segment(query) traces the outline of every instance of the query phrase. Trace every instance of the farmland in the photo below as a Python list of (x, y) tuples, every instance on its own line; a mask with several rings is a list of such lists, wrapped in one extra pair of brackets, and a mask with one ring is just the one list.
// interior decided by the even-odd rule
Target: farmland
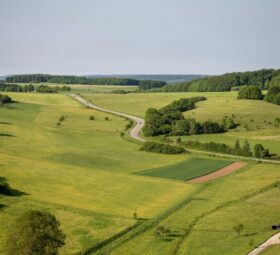
[(231, 161), (205, 158), (199, 158), (193, 157), (193, 158), (180, 162), (176, 164), (159, 168), (147, 170), (141, 172), (135, 173), (139, 175), (158, 177), (181, 180), (187, 180), (202, 176), (218, 170), (232, 163)]
[[(135, 229), (135, 237), (128, 232), (121, 243), (114, 239), (108, 247), (101, 248), (100, 253), (105, 252), (112, 254), (186, 254), (197, 254), (197, 247), (200, 247), (200, 254), (242, 254), (248, 252), (275, 232), (270, 230), (270, 225), (279, 221), (278, 207), (280, 171), (279, 166), (275, 164), (248, 162), (247, 166), (231, 174), (205, 184), (188, 183), (183, 180), (209, 173), (231, 163), (230, 160), (206, 157), (191, 154), (173, 155), (164, 155), (141, 151), (139, 145), (122, 136), (127, 120), (101, 112), (86, 108), (65, 94), (8, 93), (17, 103), (0, 106), (0, 164), (1, 176), (7, 180), (13, 189), (19, 191), (17, 196), (0, 196), (1, 209), (0, 220), (4, 223), (0, 227), (0, 254), (5, 254), (5, 239), (14, 218), (29, 209), (37, 209), (49, 211), (57, 217), (68, 239), (60, 254), (75, 254), (88, 249), (138, 223)], [(279, 129), (269, 124), (278, 114), (276, 106), (263, 102), (252, 102), (240, 101), (239, 106), (244, 110), (235, 112), (237, 118), (241, 123), (237, 130), (217, 135), (186, 136), (182, 139), (218, 139), (231, 144), (235, 138), (244, 136), (252, 141), (259, 136), (256, 140), (268, 145), (271, 150), (276, 152), (280, 149), (277, 143)], [(199, 95), (194, 93), (154, 94), (127, 94), (125, 95), (84, 93), (85, 97), (91, 99), (95, 104), (115, 110), (143, 116), (148, 107), (162, 107), (173, 100), (186, 96)], [(198, 103), (198, 108), (184, 114), (190, 114), (202, 120), (207, 118), (205, 104), (221, 104), (227, 100), (232, 104), (236, 104), (235, 93), (203, 93), (208, 97), (207, 101)], [(208, 117), (215, 118), (230, 114), (230, 108), (226, 109), (218, 106), (215, 110), (217, 114), (210, 112)], [(172, 233), (159, 239), (155, 234), (159, 226), (167, 226)], [(243, 223), (244, 229), (240, 236), (233, 229), (237, 223)], [(254, 120), (248, 130), (243, 129), (249, 115)], [(258, 108), (260, 103), (265, 105), (257, 116), (251, 108)], [(139, 221), (133, 217), (134, 213), (144, 221)], [(265, 115), (268, 121), (261, 122)], [(89, 116), (95, 116), (92, 121)], [(182, 173), (184, 169), (190, 170)]]

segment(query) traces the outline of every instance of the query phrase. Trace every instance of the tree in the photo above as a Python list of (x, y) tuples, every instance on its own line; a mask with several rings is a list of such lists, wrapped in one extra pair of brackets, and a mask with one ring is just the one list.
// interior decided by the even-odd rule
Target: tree
[(232, 228), (237, 232), (235, 233), (239, 234), (237, 235), (240, 236), (241, 232), (244, 228), (244, 225), (242, 224), (237, 224), (237, 225)]
[(249, 142), (246, 140), (245, 140), (243, 144), (242, 151), (242, 156), (251, 157), (252, 155), (252, 151), (251, 151)]
[(138, 219), (137, 213), (135, 211), (133, 214), (133, 219), (136, 220)]
[(8, 236), (7, 243), (7, 249), (9, 255), (54, 255), (58, 254), (58, 249), (62, 247), (65, 243), (65, 234), (59, 229), (60, 223), (56, 220), (55, 216), (51, 215), (50, 213), (37, 211), (33, 210), (29, 210), (17, 219), (11, 231)]
[(236, 155), (240, 155), (241, 153), (241, 148), (239, 140), (236, 140), (234, 147), (234, 152)]
[(177, 137), (176, 142), (178, 144), (180, 144), (182, 142), (180, 137)]
[(258, 158), (262, 158), (263, 156), (264, 148), (262, 144), (255, 144), (254, 149), (254, 156)]

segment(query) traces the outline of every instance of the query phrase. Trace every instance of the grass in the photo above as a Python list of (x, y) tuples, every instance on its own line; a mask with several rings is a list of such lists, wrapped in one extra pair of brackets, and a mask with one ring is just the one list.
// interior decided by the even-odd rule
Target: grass
[[(235, 255), (246, 254), (257, 246), (269, 237), (276, 232), (271, 230), (271, 225), (275, 222), (279, 221), (279, 213), (280, 206), (278, 202), (280, 192), (280, 188), (270, 184), (280, 181), (280, 167), (272, 164), (258, 164), (252, 163), (245, 168), (210, 183), (205, 184), (200, 192), (196, 193), (189, 203), (175, 212), (158, 224), (170, 228), (171, 233), (163, 239), (157, 238), (154, 233), (155, 233), (157, 226), (152, 228), (117, 248), (113, 250), (112, 255), (122, 255), (127, 254), (136, 255), (140, 254), (157, 255), (177, 255), (186, 254), (193, 255), (200, 254), (205, 255), (212, 254), (219, 255), (228, 254)], [(244, 229), (239, 236), (233, 229), (234, 226), (240, 223), (244, 225)]]
[(275, 255), (280, 254), (280, 245), (274, 245), (270, 246), (265, 250), (260, 254), (262, 255)]
[[(151, 154), (139, 150), (139, 145), (128, 142), (121, 137), (120, 133), (128, 122), (121, 118), (85, 108), (71, 98), (61, 94), (44, 94), (8, 93), (17, 103), (0, 107), (0, 134), (9, 136), (0, 136), (0, 176), (5, 178), (12, 187), (27, 194), (19, 197), (0, 197), (0, 203), (4, 205), (0, 213), (0, 254), (5, 252), (4, 242), (7, 232), (15, 217), (30, 208), (50, 211), (58, 218), (67, 236), (66, 245), (60, 254), (73, 254), (92, 246), (134, 224), (133, 213), (137, 212), (139, 217), (150, 218), (165, 210), (193, 190), (195, 186), (182, 184), (159, 179), (148, 179), (144, 177), (128, 174), (137, 171), (142, 171), (148, 168), (159, 167), (183, 160), (187, 156)], [(66, 119), (57, 127), (57, 123), (63, 114)], [(95, 115), (95, 121), (88, 120), (91, 115)], [(109, 121), (105, 121), (105, 117), (109, 117)]]
[(203, 96), (207, 97), (207, 101), (198, 102), (195, 109), (184, 113), (185, 117), (190, 118), (194, 118), (199, 121), (212, 120), (221, 122), (222, 118), (226, 116), (233, 117), (235, 122), (239, 124), (238, 128), (223, 134), (188, 136), (184, 137), (183, 140), (213, 141), (222, 142), (233, 146), (236, 139), (244, 140), (248, 139), (252, 146), (257, 143), (262, 143), (265, 147), (269, 148), (272, 153), (280, 154), (280, 146), (278, 145), (280, 141), (280, 127), (274, 127), (273, 123), (275, 119), (280, 117), (279, 106), (258, 100), (237, 100), (237, 92), (206, 92), (202, 93), (144, 93), (139, 96), (139, 94), (112, 95), (108, 94), (105, 95), (93, 94), (84, 95), (96, 104), (107, 108), (144, 117), (146, 111), (149, 107), (160, 108), (179, 98), (188, 97)]
[(147, 176), (164, 178), (180, 180), (187, 180), (195, 178), (201, 176), (206, 175), (210, 173), (220, 169), (232, 163), (231, 161), (215, 159), (203, 158), (194, 157), (184, 161), (178, 163), (163, 167), (144, 171), (135, 174)]

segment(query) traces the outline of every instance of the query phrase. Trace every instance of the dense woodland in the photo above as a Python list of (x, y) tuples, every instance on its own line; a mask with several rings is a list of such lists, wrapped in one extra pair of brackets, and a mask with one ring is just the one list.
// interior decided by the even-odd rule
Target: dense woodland
[[(279, 84), (280, 76), (280, 70), (266, 69), (261, 70), (249, 72), (244, 72), (228, 73), (223, 75), (215, 76), (211, 76), (194, 80), (187, 82), (169, 85), (163, 87), (160, 91), (169, 92), (212, 92), (227, 91), (231, 91), (233, 87), (237, 87), (247, 85), (257, 86), (261, 89), (267, 89), (271, 86), (275, 84)], [(274, 78), (278, 76), (278, 79)]]
[(140, 89), (143, 90), (162, 87), (167, 84), (166, 82), (153, 80), (142, 80), (144, 81), (134, 79), (126, 78), (101, 77), (99, 78), (89, 78), (81, 76), (74, 76), (56, 75), (34, 74), (30, 74), (26, 75), (17, 75), (11, 76), (6, 78), (6, 82), (13, 83), (45, 83), (72, 84), (79, 84), (102, 85), (119, 85), (128, 86), (126, 85), (135, 86), (139, 86)]
[(245, 86), (241, 88), (238, 93), (238, 99), (250, 99), (261, 100), (263, 99), (263, 95), (261, 89), (256, 86)]

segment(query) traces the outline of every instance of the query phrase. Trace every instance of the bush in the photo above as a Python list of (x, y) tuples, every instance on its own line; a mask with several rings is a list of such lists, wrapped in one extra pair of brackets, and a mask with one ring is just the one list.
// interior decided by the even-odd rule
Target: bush
[(89, 120), (95, 120), (95, 116), (91, 116), (90, 115)]
[(182, 147), (167, 145), (155, 142), (145, 142), (142, 147), (141, 150), (151, 152), (161, 153), (166, 154), (179, 154), (185, 152), (185, 151)]
[(8, 95), (4, 95), (0, 94), (0, 105), (10, 103), (12, 102), (12, 100)]
[(11, 188), (9, 184), (5, 182), (0, 182), (0, 194), (5, 195), (11, 195)]
[(238, 99), (252, 99), (261, 100), (263, 99), (263, 95), (260, 89), (256, 86), (247, 86), (242, 88), (241, 88), (239, 92), (238, 93)]
[(20, 255), (24, 254), (41, 255), (41, 254), (48, 255), (54, 255), (58, 254), (58, 249), (65, 244), (65, 236), (63, 232), (59, 229), (60, 224), (53, 215), (46, 212), (44, 212), (29, 210), (17, 219), (11, 231), (8, 236), (7, 241), (7, 254), (12, 255)]

